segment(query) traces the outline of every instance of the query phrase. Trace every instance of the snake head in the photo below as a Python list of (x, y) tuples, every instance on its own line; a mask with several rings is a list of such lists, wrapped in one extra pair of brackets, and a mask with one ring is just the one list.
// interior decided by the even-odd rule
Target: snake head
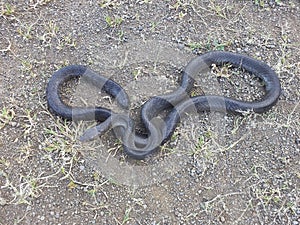
[(94, 140), (98, 137), (102, 135), (108, 130), (111, 128), (112, 122), (110, 117), (103, 122), (96, 126), (92, 127), (88, 129), (79, 137), (79, 141), (84, 142), (86, 142)]
[(79, 138), (79, 141), (84, 142), (86, 142), (91, 141), (96, 139), (100, 134), (97, 129), (96, 126), (91, 128), (90, 128), (85, 131)]

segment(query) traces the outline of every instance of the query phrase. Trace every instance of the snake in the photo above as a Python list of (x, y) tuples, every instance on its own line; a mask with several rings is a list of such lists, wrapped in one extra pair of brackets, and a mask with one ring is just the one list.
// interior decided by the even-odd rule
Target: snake
[[(129, 110), (130, 106), (130, 102), (128, 94), (117, 82), (98, 74), (85, 66), (79, 65), (70, 65), (62, 68), (53, 73), (47, 84), (46, 93), (46, 97), (49, 110), (54, 114), (62, 118), (75, 121), (84, 120), (84, 121), (95, 120), (100, 123), (95, 126), (87, 129), (79, 139), (79, 141), (84, 142), (91, 141), (112, 129), (117, 139), (121, 141), (124, 151), (128, 156), (138, 160), (144, 159), (155, 152), (171, 138), (176, 128), (186, 113), (190, 111), (196, 111), (197, 113), (210, 112), (221, 112), (241, 115), (246, 112), (264, 113), (276, 104), (279, 98), (281, 91), (281, 87), (279, 79), (273, 69), (263, 62), (248, 56), (237, 53), (222, 51), (210, 51), (194, 58), (186, 65), (182, 72), (180, 84), (177, 89), (170, 93), (163, 95), (150, 97), (142, 106), (140, 112), (141, 120), (146, 130), (146, 133), (140, 133), (136, 131), (136, 127), (134, 119), (130, 117), (128, 113), (117, 113), (107, 108), (96, 106), (82, 107), (72, 106), (65, 103), (60, 95), (60, 91), (64, 83), (69, 80), (79, 77), (86, 80), (115, 99), (118, 105), (122, 108)], [(190, 94), (193, 87), (199, 74), (209, 71), (213, 65), (220, 66), (225, 64), (229, 64), (234, 67), (241, 69), (260, 79), (264, 86), (264, 94), (259, 100), (251, 101), (244, 101), (218, 95), (203, 95), (191, 96)], [(162, 118), (161, 114), (164, 112), (168, 112)]]

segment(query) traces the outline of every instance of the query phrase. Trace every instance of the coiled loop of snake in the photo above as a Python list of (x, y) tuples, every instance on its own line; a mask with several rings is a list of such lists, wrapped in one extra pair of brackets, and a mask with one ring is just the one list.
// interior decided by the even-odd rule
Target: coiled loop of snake
[[(59, 95), (59, 88), (64, 82), (73, 77), (83, 77), (90, 81), (108, 94), (114, 97), (119, 105), (124, 108), (129, 108), (129, 99), (124, 89), (114, 81), (101, 76), (82, 66), (73, 65), (65, 67), (54, 73), (48, 83), (46, 92), (48, 105), (51, 111), (61, 117), (72, 120), (95, 120), (100, 121), (100, 124), (87, 130), (80, 138), (81, 141), (88, 141), (93, 139), (104, 133), (109, 129), (113, 128), (117, 138), (122, 141), (124, 151), (130, 156), (136, 159), (143, 159), (155, 151), (171, 137), (184, 112), (195, 108), (197, 112), (216, 111), (237, 114), (247, 111), (253, 111), (257, 113), (263, 113), (275, 105), (279, 97), (281, 90), (279, 79), (275, 73), (267, 64), (244, 55), (233, 53), (217, 51), (213, 51), (208, 53), (201, 55), (192, 60), (185, 68), (182, 75), (181, 83), (178, 89), (172, 93), (165, 95), (152, 97), (142, 106), (141, 115), (142, 120), (148, 132), (146, 136), (136, 133), (134, 122), (128, 115), (115, 113), (108, 109), (100, 107), (72, 107), (65, 104)], [(260, 100), (252, 102), (246, 102), (225, 97), (212, 95), (206, 96), (198, 96), (190, 97), (189, 93), (194, 84), (196, 76), (200, 73), (206, 72), (210, 68), (212, 64), (221, 65), (228, 63), (249, 72), (262, 80), (265, 86), (265, 96)], [(161, 120), (158, 116), (161, 112), (167, 110), (169, 114)]]

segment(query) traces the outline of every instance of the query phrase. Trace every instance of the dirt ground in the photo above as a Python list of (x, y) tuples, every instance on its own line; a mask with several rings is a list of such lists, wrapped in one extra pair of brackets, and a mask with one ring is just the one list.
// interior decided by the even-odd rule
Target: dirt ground
[[(160, 224), (300, 224), (300, 31), (300, 0), (241, 1), (227, 0), (167, 0), (163, 1), (137, 0), (118, 1), (112, 0), (87, 1), (33, 0), (21, 1), (0, 0), (0, 211), (0, 224)], [(66, 65), (81, 64), (117, 81), (127, 90), (131, 101), (130, 111), (137, 120), (140, 107), (149, 97), (168, 92), (177, 88), (180, 73), (189, 60), (210, 50), (222, 50), (241, 53), (263, 61), (272, 67), (281, 79), (282, 91), (279, 102), (268, 112), (258, 115), (252, 113), (242, 116), (225, 115), (216, 113), (198, 115), (192, 114), (183, 119), (172, 138), (159, 152), (142, 161), (133, 160), (124, 155), (120, 144), (110, 131), (95, 141), (83, 144), (77, 140), (87, 126), (92, 126), (95, 122), (69, 122), (52, 115), (47, 108), (45, 92), (47, 83), (54, 71)], [(225, 66), (214, 70), (212, 76), (200, 77), (192, 94), (214, 93), (247, 100), (259, 99), (263, 93), (262, 83), (245, 73)], [(64, 86), (62, 93), (64, 100), (70, 104), (99, 104), (115, 110), (119, 110), (111, 98), (102, 94), (94, 87), (87, 86), (82, 82), (71, 81)]]

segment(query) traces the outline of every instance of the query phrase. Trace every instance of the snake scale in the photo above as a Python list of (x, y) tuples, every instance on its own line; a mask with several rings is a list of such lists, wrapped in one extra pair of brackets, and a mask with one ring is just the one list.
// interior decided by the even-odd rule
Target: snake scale
[[(133, 119), (127, 114), (116, 113), (106, 108), (100, 107), (76, 107), (65, 104), (60, 96), (59, 91), (63, 83), (75, 77), (81, 77), (89, 81), (94, 85), (98, 87), (104, 92), (113, 97), (122, 108), (129, 109), (129, 98), (125, 91), (119, 84), (112, 80), (101, 76), (84, 66), (78, 65), (67, 66), (56, 71), (49, 80), (46, 91), (46, 95), (48, 106), (51, 112), (63, 118), (76, 121), (81, 120), (95, 120), (100, 122), (99, 124), (86, 130), (79, 140), (84, 142), (92, 140), (101, 135), (110, 129), (113, 129), (116, 136), (122, 143), (124, 152), (131, 157), (137, 159), (143, 159), (154, 152), (163, 144), (170, 139), (177, 125), (180, 121), (184, 113), (190, 110), (195, 110), (199, 113), (209, 111), (215, 111), (233, 114), (240, 114), (246, 111), (253, 111), (257, 113), (262, 113), (268, 110), (275, 105), (280, 95), (281, 89), (279, 80), (275, 72), (265, 63), (244, 55), (229, 52), (219, 51), (213, 51), (198, 56), (189, 62), (183, 71), (179, 87), (174, 92), (164, 95), (151, 97), (148, 101), (144, 103), (141, 109), (141, 119), (147, 131), (147, 135), (136, 133)], [(213, 64), (218, 65), (230, 64), (234, 67), (242, 69), (261, 79), (264, 85), (265, 91), (265, 95), (259, 100), (251, 102), (242, 101), (222, 96), (212, 95), (202, 95), (190, 97), (189, 94), (195, 83), (196, 76), (208, 70)], [(158, 116), (164, 111), (168, 112), (164, 119)]]

